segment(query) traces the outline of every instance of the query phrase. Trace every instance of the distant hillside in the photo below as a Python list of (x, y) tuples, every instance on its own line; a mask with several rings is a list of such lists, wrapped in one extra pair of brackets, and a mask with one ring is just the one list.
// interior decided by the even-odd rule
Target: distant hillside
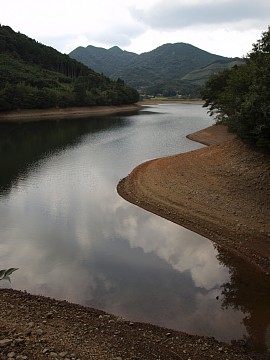
[(176, 43), (174, 44), (165, 44), (149, 52), (144, 53), (140, 55), (124, 51), (117, 47), (109, 49), (97, 48), (93, 46), (80, 47), (72, 51), (69, 55), (73, 58), (79, 60), (88, 66), (105, 74), (113, 79), (121, 78), (128, 84), (145, 93), (154, 94), (161, 93), (165, 95), (172, 95), (177, 93), (186, 96), (190, 95), (199, 96), (201, 87), (210, 75), (227, 67), (243, 63), (243, 60), (236, 58), (234, 59), (212, 54), (189, 44), (183, 43)]
[(135, 103), (139, 97), (137, 91), (128, 86), (121, 80), (114, 81), (98, 73), (79, 62), (65, 55), (50, 47), (41, 44), (23, 34), (14, 32), (9, 26), (0, 26), (0, 111), (18, 109), (26, 109), (94, 105), (112, 105)]
[(72, 51), (69, 55), (70, 57), (79, 61), (98, 72), (103, 74), (109, 77), (113, 78), (113, 74), (117, 71), (131, 63), (135, 58), (139, 56), (137, 54), (121, 50), (119, 47), (115, 46), (107, 50), (107, 49), (96, 47), (90, 45), (86, 47), (79, 47)]
[(212, 74), (217, 73), (221, 71), (225, 68), (231, 68), (236, 65), (240, 65), (243, 64), (243, 60), (238, 58), (234, 58), (232, 59), (218, 60), (211, 63), (204, 67), (195, 70), (187, 74), (183, 77), (182, 76), (182, 80), (189, 81), (195, 83), (199, 85), (203, 85), (208, 79)]

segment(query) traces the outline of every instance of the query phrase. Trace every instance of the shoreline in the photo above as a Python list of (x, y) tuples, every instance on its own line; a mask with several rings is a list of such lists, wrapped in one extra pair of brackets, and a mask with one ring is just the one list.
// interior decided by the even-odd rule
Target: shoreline
[[(210, 358), (222, 360), (248, 360), (252, 359), (267, 360), (270, 352), (258, 353), (243, 341), (237, 341), (230, 344), (218, 341), (212, 337), (194, 335), (145, 323), (133, 322), (97, 309), (50, 298), (12, 289), (0, 289), (0, 303), (2, 314), (0, 321), (0, 358), (4, 360), (11, 358), (31, 360), (59, 358), (78, 360), (88, 360), (93, 358), (101, 360), (145, 359), (152, 360), (160, 359), (169, 360), (201, 360), (205, 358)], [(150, 171), (150, 178), (154, 176), (155, 180), (173, 175), (173, 168), (183, 162), (186, 174), (194, 165), (198, 178), (198, 164), (193, 162), (199, 158), (199, 163), (203, 163), (207, 157), (211, 157), (211, 153), (227, 151), (233, 148), (235, 152), (240, 145), (233, 142), (238, 141), (233, 137), (224, 143), (224, 134), (227, 139), (227, 135), (224, 129), (212, 127), (188, 136), (194, 139), (199, 139), (214, 145), (187, 153), (172, 156), (161, 159), (152, 160), (140, 165), (129, 175), (128, 179), (140, 178), (140, 174)], [(130, 201), (141, 207), (151, 199), (160, 204), (164, 210), (155, 208), (155, 213), (168, 219), (174, 221), (173, 213), (164, 206), (167, 198), (154, 197), (161, 192), (155, 186), (153, 192), (146, 192), (147, 196), (143, 202), (142, 197), (144, 185), (138, 182), (140, 193), (127, 191), (125, 179), (120, 181), (118, 188)], [(185, 174), (180, 170), (175, 179), (182, 178)], [(182, 217), (183, 221), (191, 214), (187, 211)], [(169, 191), (172, 192), (172, 182), (168, 183)], [(188, 185), (193, 178), (186, 178)], [(199, 213), (194, 217), (198, 220)], [(154, 186), (152, 182), (146, 184)], [(153, 210), (150, 205), (149, 211)], [(173, 190), (175, 194), (175, 183)], [(207, 236), (211, 234), (206, 231)], [(204, 203), (204, 207), (209, 206)]]
[(20, 291), (8, 289), (0, 289), (0, 304), (2, 312), (0, 320), (0, 360), (18, 359), (23, 360), (45, 360), (49, 359), (86, 360), (94, 359), (101, 360), (124, 360), (141, 359), (154, 360), (158, 359), (169, 360), (200, 360), (209, 358), (223, 360), (264, 360), (268, 359), (268, 354), (255, 352), (245, 342), (241, 341), (229, 344), (218, 341), (212, 337), (194, 335), (145, 323), (133, 322), (100, 310), (50, 298), (30, 294)]
[(145, 106), (161, 104), (189, 104), (202, 105), (204, 102), (201, 100), (169, 100), (155, 99), (153, 100), (146, 100), (137, 102), (137, 103), (125, 105), (98, 106), (82, 107), (55, 108), (41, 109), (24, 109), (20, 110), (4, 111), (0, 112), (0, 123), (17, 122), (21, 123), (24, 122), (31, 122), (53, 120), (57, 120), (77, 118), (95, 116), (102, 116), (125, 113), (134, 112), (141, 110)]
[(198, 105), (202, 105), (206, 102), (204, 100), (198, 99), (175, 99), (157, 98), (154, 98), (150, 99), (144, 99), (140, 101), (139, 100), (139, 104), (143, 106), (156, 105), (163, 105), (178, 104), (178, 105), (182, 104), (187, 105), (185, 104), (191, 105), (189, 104)]
[(81, 117), (96, 116), (103, 116), (115, 114), (120, 113), (135, 112), (141, 109), (143, 107), (138, 103), (134, 104), (114, 106), (102, 106), (82, 107), (60, 108), (38, 109), (40, 110), (20, 110), (14, 111), (0, 112), (0, 122), (23, 122), (48, 120), (63, 119), (77, 118)]
[(270, 275), (270, 203), (266, 200), (270, 198), (270, 158), (261, 152), (253, 150), (236, 139), (234, 135), (228, 133), (225, 127), (221, 125), (214, 125), (208, 128), (187, 136), (190, 139), (210, 146), (193, 151), (148, 161), (138, 166), (126, 177), (119, 182), (117, 188), (118, 193), (127, 201), (180, 225), (205, 237), (217, 244), (243, 258), (251, 264), (256, 266), (266, 275)]

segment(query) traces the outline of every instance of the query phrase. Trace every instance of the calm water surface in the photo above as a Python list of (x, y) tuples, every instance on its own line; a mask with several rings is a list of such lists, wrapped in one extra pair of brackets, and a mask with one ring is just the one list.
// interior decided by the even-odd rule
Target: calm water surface
[(18, 267), (19, 271), (12, 275), (12, 287), (34, 293), (71, 301), (98, 308), (134, 321), (148, 322), (196, 334), (209, 335), (225, 341), (248, 339), (261, 348), (269, 346), (270, 332), (269, 282), (256, 271), (238, 259), (233, 258), (204, 238), (127, 202), (116, 193), (117, 182), (141, 162), (153, 158), (195, 149), (203, 146), (186, 139), (186, 135), (212, 124), (212, 120), (200, 105), (158, 105), (148, 107), (136, 114), (130, 115), (22, 124), (0, 124), (0, 268)]

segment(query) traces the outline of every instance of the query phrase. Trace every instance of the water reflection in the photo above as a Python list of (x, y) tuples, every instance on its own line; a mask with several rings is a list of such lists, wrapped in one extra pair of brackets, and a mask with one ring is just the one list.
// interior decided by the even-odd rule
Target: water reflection
[[(13, 138), (14, 144), (5, 150), (5, 157), (11, 159), (10, 173), (5, 179), (1, 178), (1, 187), (9, 190), (0, 194), (0, 256), (1, 268), (14, 266), (20, 268), (12, 278), (12, 287), (96, 307), (132, 320), (149, 322), (193, 333), (213, 336), (226, 341), (250, 338), (257, 345), (263, 346), (270, 316), (266, 301), (269, 297), (269, 283), (254, 271), (214, 246), (208, 240), (126, 202), (116, 192), (117, 181), (144, 159), (195, 148), (196, 144), (185, 139), (184, 134), (209, 125), (209, 119), (196, 108), (195, 115), (187, 122), (178, 107), (156, 109), (156, 113), (104, 119), (88, 120), (50, 124), (31, 124), (31, 132), (21, 125), (27, 146), (18, 134)], [(44, 138), (44, 145), (36, 145), (36, 137)], [(16, 161), (16, 143), (21, 154)], [(178, 133), (184, 140), (177, 143)], [(1, 160), (4, 170), (7, 163)], [(246, 284), (246, 274), (250, 274)]]
[(22, 176), (35, 162), (39, 162), (43, 158), (71, 146), (76, 146), (85, 134), (98, 132), (114, 128), (121, 127), (129, 123), (120, 117), (107, 117), (92, 117), (90, 122), (89, 118), (85, 119), (54, 121), (45, 121), (38, 123), (0, 123), (0, 169), (2, 169), (0, 180), (0, 194), (5, 191), (9, 190), (12, 184), (16, 183), (18, 176)]
[[(213, 335), (228, 341), (235, 338), (241, 338), (246, 331), (240, 324), (243, 314), (230, 308), (226, 311), (222, 310), (215, 297), (220, 294), (220, 286), (229, 280), (227, 268), (221, 266), (216, 258), (217, 252), (207, 240), (194, 235), (190, 232), (155, 216), (127, 204), (121, 198), (116, 204), (114, 197), (107, 198), (108, 206), (101, 219), (84, 207), (69, 208), (65, 219), (71, 218), (71, 212), (75, 211), (77, 221), (72, 223), (60, 220), (51, 215), (45, 223), (46, 217), (39, 215), (33, 207), (31, 215), (33, 222), (21, 231), (23, 223), (27, 222), (26, 218), (16, 225), (17, 231), (13, 228), (13, 238), (28, 238), (28, 244), (14, 241), (14, 247), (8, 246), (5, 251), (1, 245), (0, 252), (4, 255), (1, 261), (7, 258), (13, 263), (19, 263), (20, 271), (13, 279), (13, 286), (17, 288), (28, 289), (35, 293), (48, 294), (53, 297), (64, 298), (84, 304), (97, 307), (133, 320), (145, 321), (194, 333)], [(43, 234), (40, 242), (35, 241), (36, 234)], [(46, 199), (48, 215), (51, 199)], [(39, 204), (46, 200), (39, 197)], [(25, 200), (19, 202), (25, 206)], [(100, 215), (101, 211), (99, 208), (96, 212)], [(29, 257), (32, 261), (29, 269)], [(61, 231), (58, 225), (59, 220), (61, 224)]]
[(270, 309), (269, 305), (270, 293), (270, 283), (268, 278), (262, 275), (260, 271), (254, 267), (247, 267), (244, 261), (238, 258), (234, 258), (225, 250), (220, 247), (217, 247), (218, 252), (217, 259), (229, 269), (230, 273), (229, 281), (225, 282), (221, 287), (223, 296), (222, 305), (223, 309), (233, 308), (245, 314), (243, 321), (248, 333), (246, 340), (251, 343), (257, 348), (263, 350), (266, 346), (270, 351), (270, 335), (269, 331), (270, 323)]

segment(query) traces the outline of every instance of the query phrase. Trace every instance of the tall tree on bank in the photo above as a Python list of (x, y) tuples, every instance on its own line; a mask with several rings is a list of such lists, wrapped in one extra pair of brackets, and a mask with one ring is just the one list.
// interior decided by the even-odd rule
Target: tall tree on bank
[(210, 115), (214, 116), (216, 121), (227, 125), (229, 131), (236, 133), (239, 138), (246, 142), (269, 148), (270, 150), (270, 26), (267, 31), (262, 33), (262, 38), (254, 44), (251, 52), (246, 56), (244, 65), (236, 66), (229, 70), (225, 70), (220, 73), (213, 76), (208, 80), (203, 91), (204, 107), (208, 107)]

